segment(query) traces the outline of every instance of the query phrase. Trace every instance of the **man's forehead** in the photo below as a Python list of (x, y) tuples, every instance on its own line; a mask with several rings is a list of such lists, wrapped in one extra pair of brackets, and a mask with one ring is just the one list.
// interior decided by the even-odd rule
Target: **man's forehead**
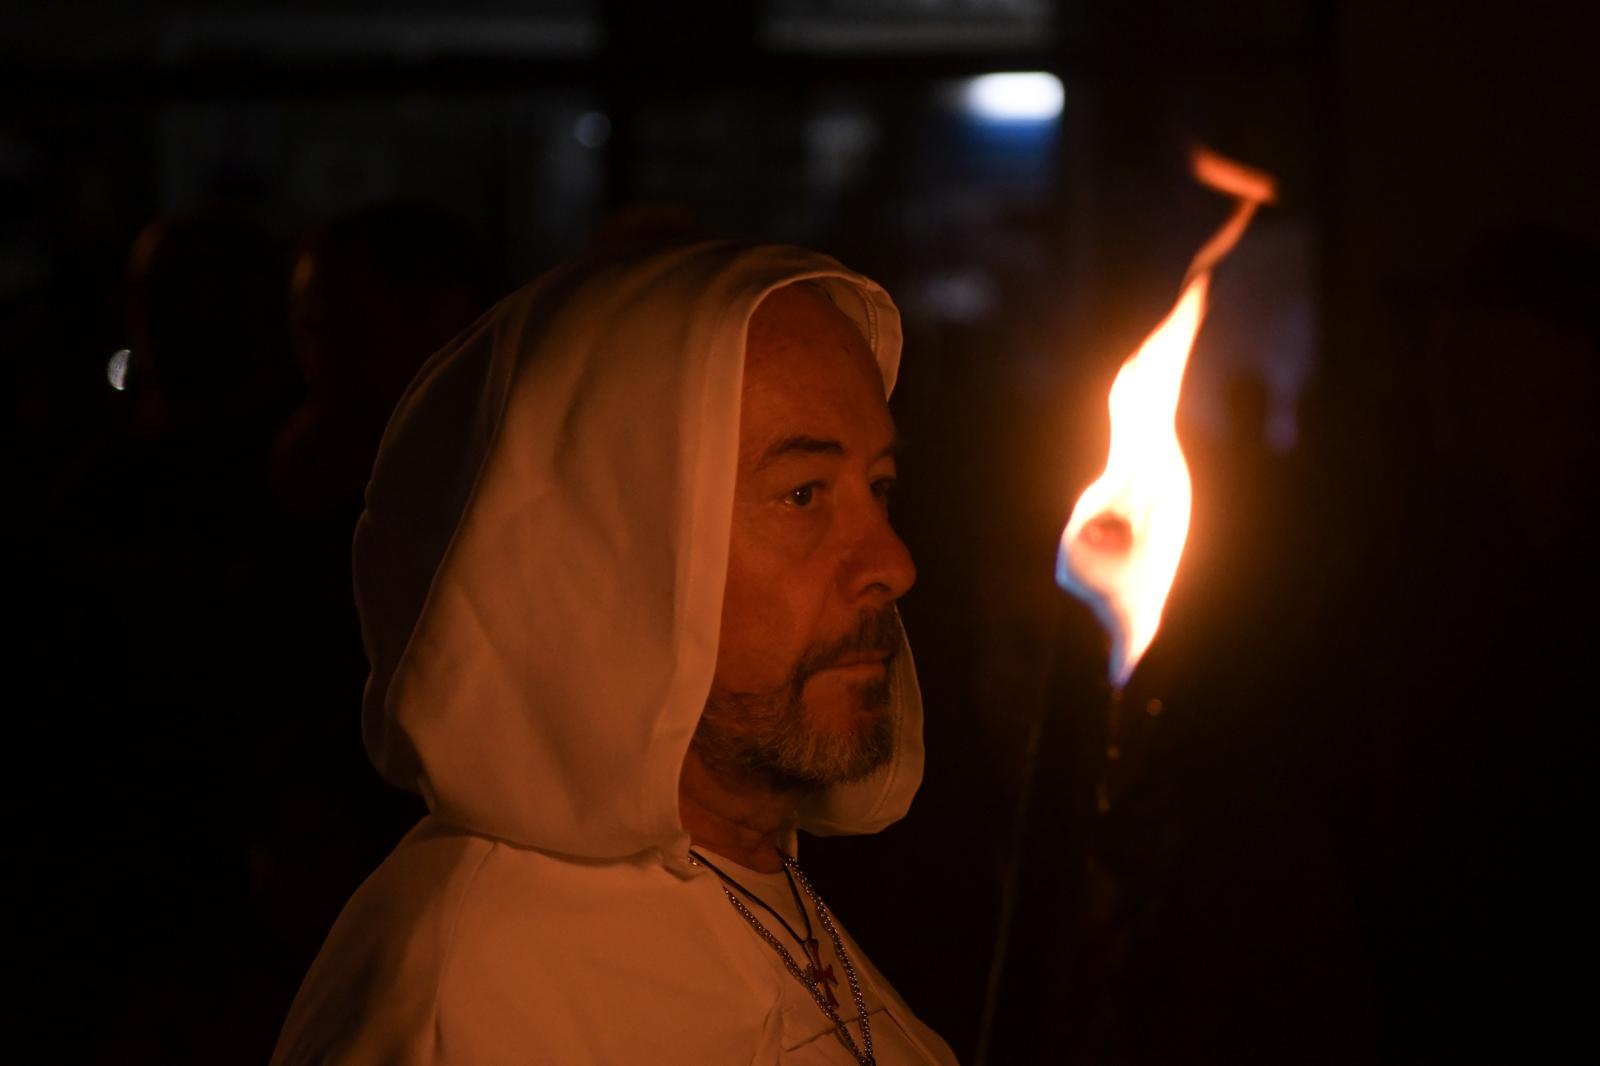
[(794, 285), (773, 291), (751, 317), (747, 346), (741, 418), (741, 465), (748, 470), (762, 470), (784, 460), (805, 457), (873, 457), (891, 451), (896, 432), (885, 401), (882, 376), (876, 360), (856, 326), (814, 286)]
[(849, 320), (838, 308), (834, 298), (827, 288), (819, 279), (807, 278), (782, 285), (766, 293), (757, 305), (753, 315), (758, 316), (791, 313), (807, 308), (816, 309), (827, 308), (839, 313), (840, 317)]
[(819, 282), (805, 280), (781, 287), (767, 294), (755, 309), (748, 324), (746, 352), (747, 365), (784, 354), (799, 346), (827, 345), (837, 347), (876, 363), (871, 348), (853, 320), (836, 306)]

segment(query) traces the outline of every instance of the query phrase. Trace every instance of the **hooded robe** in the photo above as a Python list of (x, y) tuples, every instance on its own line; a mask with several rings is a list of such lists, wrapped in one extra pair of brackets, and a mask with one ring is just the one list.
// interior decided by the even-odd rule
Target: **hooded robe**
[[(678, 776), (712, 682), (730, 537), (747, 321), (767, 292), (809, 278), (861, 329), (891, 390), (902, 344), (898, 312), (882, 288), (827, 257), (797, 248), (714, 242), (588, 260), (548, 274), (504, 300), (426, 364), (401, 400), (383, 438), (354, 542), (355, 584), (370, 672), (362, 724), (369, 756), (389, 782), (422, 793), (430, 812), (349, 900), (302, 984), (279, 1040), (273, 1063), (409, 1063), (819, 1064), (853, 1062), (827, 1018), (774, 951), (730, 904), (716, 875), (692, 862), (678, 810)], [(814, 794), (787, 835), (871, 833), (903, 816), (922, 778), (921, 702), (908, 648), (890, 665), (895, 756), (868, 778)], [(953, 1063), (948, 1047), (914, 1016), (840, 926), (866, 1001), (878, 1063)], [(839, 1011), (859, 1046), (859, 1021), (841, 973)]]

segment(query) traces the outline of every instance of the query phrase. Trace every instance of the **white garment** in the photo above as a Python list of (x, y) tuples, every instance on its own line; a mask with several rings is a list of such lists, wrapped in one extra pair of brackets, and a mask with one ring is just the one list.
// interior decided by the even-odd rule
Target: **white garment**
[[(345, 908), (306, 979), (274, 1056), (274, 1063), (446, 1063), (488, 1066), (534, 1063), (796, 1066), (854, 1063), (829, 1021), (768, 945), (731, 907), (714, 875), (681, 878), (652, 854), (602, 864), (569, 859), (460, 831), (430, 817), (418, 825)], [(877, 1061), (885, 1066), (956, 1061), (939, 1037), (919, 1022), (842, 928), (866, 998)], [(841, 1014), (859, 1045), (859, 1025), (840, 970)]]
[[(362, 715), (369, 754), (387, 779), (423, 793), (431, 812), (350, 900), (306, 978), (283, 1030), (273, 1063), (816, 1063), (852, 1061), (810, 996), (727, 901), (714, 874), (688, 862), (688, 837), (678, 816), (678, 775), (713, 676), (730, 533), (745, 339), (750, 312), (775, 287), (813, 277), (864, 333), (890, 390), (898, 367), (901, 326), (886, 292), (828, 258), (802, 249), (717, 242), (589, 260), (549, 274), (506, 299), (426, 364), (399, 404), (381, 446), (355, 543), (356, 592), (371, 669)], [(802, 808), (796, 827), (815, 833), (871, 833), (903, 816), (922, 777), (921, 704), (908, 648), (890, 666), (896, 757), (864, 781), (822, 791)], [(913, 1017), (852, 941), (848, 947), (871, 998), (880, 1064), (954, 1062), (942, 1041)]]

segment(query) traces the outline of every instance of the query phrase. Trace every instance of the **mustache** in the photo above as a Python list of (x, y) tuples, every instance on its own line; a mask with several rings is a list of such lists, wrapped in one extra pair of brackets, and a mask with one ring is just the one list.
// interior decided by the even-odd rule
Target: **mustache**
[(810, 650), (803, 656), (795, 671), (795, 686), (797, 691), (813, 674), (839, 663), (864, 657), (881, 657), (888, 663), (896, 657), (904, 643), (904, 632), (897, 610), (892, 605), (863, 613), (855, 627), (841, 639), (823, 647)]

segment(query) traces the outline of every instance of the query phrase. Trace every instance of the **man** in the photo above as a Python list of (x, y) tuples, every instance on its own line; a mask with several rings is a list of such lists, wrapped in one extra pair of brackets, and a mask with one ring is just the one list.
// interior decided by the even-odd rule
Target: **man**
[(532, 1063), (948, 1063), (954, 1060), (836, 924), (793, 858), (797, 833), (872, 833), (903, 815), (921, 778), (920, 695), (893, 603), (914, 580), (910, 557), (888, 524), (885, 498), (895, 476), (894, 431), (884, 398), (895, 378), (901, 341), (897, 311), (879, 286), (810, 251), (719, 242), (609, 258), (555, 272), (512, 296), (424, 366), (387, 428), (355, 540), (356, 588), (372, 670), (363, 710), (369, 753), (388, 779), (421, 792), (431, 811), (350, 901), (306, 979), (282, 1033), (274, 1062)]

